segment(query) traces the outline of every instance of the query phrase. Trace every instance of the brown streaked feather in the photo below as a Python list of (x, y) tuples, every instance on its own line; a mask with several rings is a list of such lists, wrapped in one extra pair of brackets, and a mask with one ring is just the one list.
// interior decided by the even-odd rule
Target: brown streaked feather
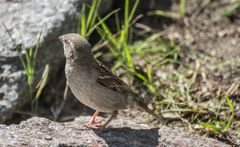
[(96, 59), (95, 64), (96, 70), (98, 71), (99, 75), (96, 80), (97, 83), (103, 86), (113, 90), (116, 91), (125, 93), (134, 94), (134, 93), (128, 85), (119, 78), (113, 74), (111, 70), (107, 67), (97, 60)]
[(128, 94), (132, 95), (133, 100), (135, 100), (137, 107), (147, 112), (155, 117), (160, 120), (162, 120), (162, 117), (157, 115), (144, 104), (144, 100), (131, 90), (131, 88), (119, 78), (113, 74), (111, 70), (100, 62), (96, 60), (94, 65), (97, 70), (99, 74), (99, 75), (97, 78), (96, 82), (102, 86), (106, 87), (115, 91), (120, 92), (124, 94)]

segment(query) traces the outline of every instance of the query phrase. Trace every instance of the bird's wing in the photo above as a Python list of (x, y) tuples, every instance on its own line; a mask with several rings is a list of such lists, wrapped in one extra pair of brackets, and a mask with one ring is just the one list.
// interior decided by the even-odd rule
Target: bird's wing
[(133, 94), (133, 92), (130, 87), (119, 78), (113, 74), (111, 70), (100, 62), (96, 60), (95, 65), (96, 69), (99, 74), (96, 80), (96, 82), (102, 86), (106, 87), (115, 91), (131, 94)]
[(96, 60), (95, 65), (94, 65), (96, 68), (99, 75), (97, 78), (96, 82), (102, 86), (106, 87), (115, 91), (122, 92), (120, 93), (127, 94), (131, 94), (133, 99), (136, 103), (138, 108), (139, 108), (147, 112), (155, 117), (160, 120), (162, 120), (162, 117), (157, 115), (145, 105), (143, 99), (137, 95), (137, 94), (132, 91), (130, 87), (119, 78), (113, 74), (111, 70), (100, 62)]

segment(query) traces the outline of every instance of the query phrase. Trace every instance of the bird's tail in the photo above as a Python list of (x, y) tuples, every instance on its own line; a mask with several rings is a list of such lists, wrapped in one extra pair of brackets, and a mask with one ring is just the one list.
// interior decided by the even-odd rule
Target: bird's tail
[(138, 104), (137, 104), (139, 108), (145, 111), (153, 116), (157, 119), (161, 121), (163, 121), (164, 117), (163, 119), (162, 115), (158, 115), (154, 113), (154, 111), (150, 109), (142, 102), (139, 102), (138, 100)]

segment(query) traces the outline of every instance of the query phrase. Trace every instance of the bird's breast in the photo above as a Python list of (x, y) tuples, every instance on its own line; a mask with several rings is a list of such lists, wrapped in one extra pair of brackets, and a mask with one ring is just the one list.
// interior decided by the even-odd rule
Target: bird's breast
[[(88, 103), (91, 103), (91, 98), (89, 98), (89, 94), (87, 93), (91, 92), (92, 86), (94, 80), (92, 76), (91, 78), (91, 74), (89, 74), (87, 69), (79, 67), (66, 65), (65, 70), (66, 77), (68, 82), (68, 84), (72, 92), (78, 100), (86, 105), (91, 105)], [(88, 80), (91, 79), (93, 80)]]
[(97, 72), (92, 69), (85, 68), (77, 66), (72, 66), (66, 65), (65, 69), (66, 75), (68, 82), (68, 84), (72, 92), (77, 99), (82, 103), (93, 109), (103, 112), (111, 112), (116, 111), (116, 110), (125, 108), (126, 102), (125, 97), (121, 94), (115, 91), (113, 91), (109, 89), (98, 84), (97, 84), (96, 80), (98, 75), (97, 76)]

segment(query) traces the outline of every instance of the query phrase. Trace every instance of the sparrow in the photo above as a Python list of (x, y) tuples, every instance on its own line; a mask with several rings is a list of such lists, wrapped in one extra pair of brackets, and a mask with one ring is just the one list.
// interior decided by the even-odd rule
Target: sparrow
[(93, 57), (91, 46), (87, 40), (81, 36), (77, 34), (73, 33), (69, 33), (59, 37), (63, 45), (64, 51), (64, 55), (66, 59), (65, 72), (67, 83), (71, 90), (73, 94), (80, 102), (96, 111), (93, 115), (90, 121), (83, 126), (90, 128), (94, 125), (102, 123), (96, 119), (97, 115), (101, 112), (111, 113), (111, 116), (107, 120), (101, 127), (104, 128), (110, 123), (112, 119), (116, 117), (119, 110), (128, 109), (136, 109), (145, 111), (157, 118), (157, 119), (162, 120), (162, 117), (155, 114), (152, 110), (148, 108), (144, 102), (142, 97), (137, 94), (124, 82), (112, 72), (109, 68), (99, 61)]

